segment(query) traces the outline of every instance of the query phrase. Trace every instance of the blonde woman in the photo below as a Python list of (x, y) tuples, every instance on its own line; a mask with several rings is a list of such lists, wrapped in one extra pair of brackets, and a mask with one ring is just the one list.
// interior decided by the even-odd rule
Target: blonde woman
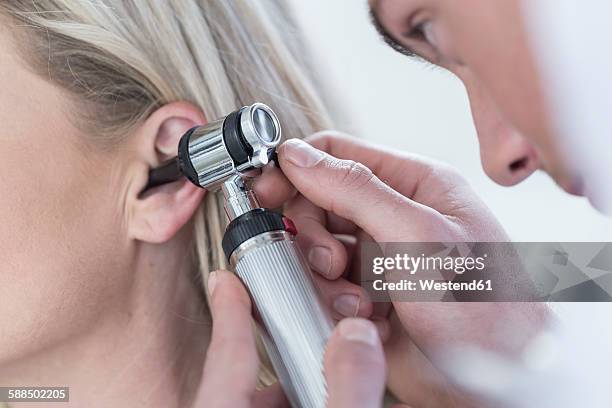
[[(0, 237), (0, 386), (70, 386), (70, 403), (60, 406), (97, 407), (281, 406), (287, 404), (277, 386), (256, 393), (257, 377), (261, 387), (273, 383), (272, 375), (258, 364), (248, 296), (234, 276), (222, 271), (209, 278), (209, 272), (225, 266), (219, 243), (225, 219), (216, 194), (197, 189), (185, 181), (159, 187), (140, 196), (149, 170), (175, 153), (178, 139), (188, 128), (219, 117), (256, 100), (272, 105), (283, 121), (285, 136), (300, 137), (331, 125), (316, 88), (300, 39), (281, 1), (215, 0), (3, 0), (0, 4), (0, 116), (1, 232)], [(384, 384), (382, 349), (373, 325), (365, 320), (346, 319), (329, 344), (327, 367), (331, 407), (378, 407)], [(344, 280), (321, 282), (325, 298), (336, 311), (336, 316), (370, 316), (373, 307), (358, 287)], [(271, 169), (266, 183), (257, 186), (261, 199), (271, 207), (283, 204), (269, 199), (277, 170)], [(329, 259), (314, 250), (309, 255), (315, 269)], [(215, 325), (213, 331), (204, 286), (214, 290), (211, 307)], [(354, 349), (369, 350), (365, 358), (352, 358)], [(356, 388), (358, 377), (368, 374), (374, 378)]]

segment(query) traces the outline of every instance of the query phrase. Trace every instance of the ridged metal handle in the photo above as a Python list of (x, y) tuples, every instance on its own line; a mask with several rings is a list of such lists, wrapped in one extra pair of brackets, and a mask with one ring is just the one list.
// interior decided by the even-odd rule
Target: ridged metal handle
[(236, 272), (250, 292), (258, 313), (265, 328), (264, 342), (280, 381), (292, 405), (296, 407), (309, 408), (325, 408), (327, 394), (323, 368), (323, 360), (326, 343), (334, 327), (328, 311), (321, 302), (312, 280), (311, 272), (297, 244), (289, 233), (282, 231), (263, 233), (243, 243), (233, 254), (231, 258)]

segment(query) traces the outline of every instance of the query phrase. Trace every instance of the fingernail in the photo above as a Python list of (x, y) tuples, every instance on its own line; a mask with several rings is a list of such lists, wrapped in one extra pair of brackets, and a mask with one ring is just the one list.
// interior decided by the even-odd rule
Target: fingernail
[(286, 141), (283, 145), (282, 152), (287, 160), (298, 167), (313, 167), (324, 157), (324, 153), (301, 140), (293, 138)]
[(209, 273), (207, 286), (208, 286), (209, 295), (212, 296), (217, 282), (217, 272), (215, 271)]
[(308, 260), (312, 268), (318, 272), (327, 276), (331, 270), (332, 262), (332, 256), (331, 251), (329, 248), (321, 246), (315, 246), (310, 249), (308, 255)]
[(333, 305), (334, 310), (344, 316), (349, 317), (355, 317), (357, 316), (360, 304), (360, 297), (355, 295), (344, 294), (339, 296), (334, 300)]
[(338, 325), (340, 335), (345, 339), (352, 342), (357, 342), (365, 344), (374, 348), (378, 343), (378, 335), (374, 325), (365, 319), (348, 318), (341, 321)]

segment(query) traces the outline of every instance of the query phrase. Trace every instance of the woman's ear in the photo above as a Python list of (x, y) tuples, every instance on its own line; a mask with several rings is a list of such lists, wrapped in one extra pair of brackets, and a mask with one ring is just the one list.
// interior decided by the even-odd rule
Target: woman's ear
[(185, 102), (173, 102), (158, 109), (137, 129), (132, 148), (137, 154), (137, 161), (130, 169), (131, 182), (127, 192), (126, 209), (129, 236), (133, 239), (153, 243), (162, 243), (171, 239), (192, 217), (202, 200), (205, 191), (189, 182), (186, 178), (142, 192), (147, 182), (150, 169), (177, 155), (179, 141), (183, 134), (193, 127), (207, 123), (202, 111), (192, 104)]

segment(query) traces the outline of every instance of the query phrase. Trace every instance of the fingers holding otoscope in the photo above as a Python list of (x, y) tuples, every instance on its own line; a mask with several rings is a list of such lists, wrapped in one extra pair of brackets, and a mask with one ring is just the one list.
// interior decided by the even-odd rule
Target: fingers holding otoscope
[[(315, 205), (297, 192), (277, 166), (267, 166), (261, 175), (255, 181), (254, 188), (261, 201), (267, 206), (273, 206), (277, 207), (285, 204), (284, 212), (294, 223), (298, 232), (296, 238), (314, 273), (314, 278), (322, 299), (332, 312), (334, 320), (339, 320), (345, 317), (356, 317), (371, 318), (374, 309), (373, 304), (365, 292), (358, 284), (351, 282), (350, 267), (351, 258), (347, 250), (351, 244), (343, 241), (333, 234), (338, 225), (330, 225), (325, 211)], [(383, 341), (387, 339), (389, 334), (388, 322), (377, 317), (376, 323)], [(345, 228), (341, 227), (340, 232), (352, 232)]]
[[(208, 281), (213, 323), (212, 337), (208, 350), (202, 379), (194, 407), (215, 406), (226, 406), (246, 408), (270, 407), (277, 408), (290, 406), (279, 386), (272, 386), (260, 391), (256, 390), (259, 363), (251, 320), (251, 304), (249, 295), (236, 275), (226, 271), (216, 271), (211, 274)], [(327, 408), (379, 408), (385, 387), (386, 367), (382, 345), (374, 324), (364, 319), (350, 318), (342, 320), (334, 330), (327, 345), (324, 360), (324, 369), (329, 393)]]

